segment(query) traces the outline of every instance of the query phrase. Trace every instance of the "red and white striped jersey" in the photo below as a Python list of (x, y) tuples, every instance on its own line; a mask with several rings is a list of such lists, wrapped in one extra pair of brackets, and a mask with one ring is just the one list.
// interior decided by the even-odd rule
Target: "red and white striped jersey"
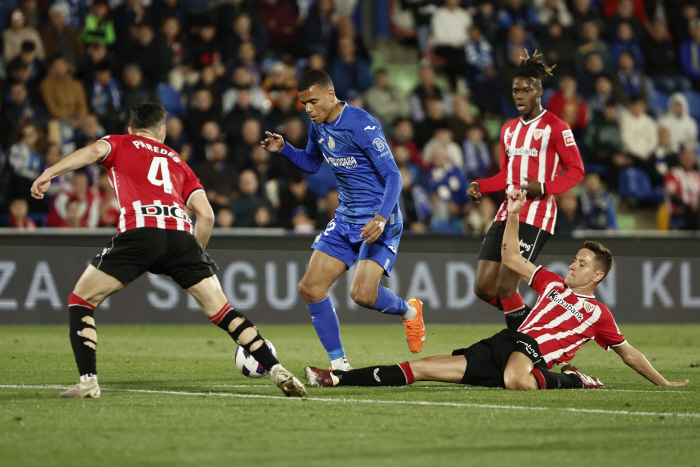
[(576, 351), (592, 338), (602, 347), (609, 350), (626, 342), (625, 337), (621, 334), (609, 309), (592, 296), (577, 295), (567, 286), (561, 277), (539, 266), (532, 275), (529, 284), (538, 294), (538, 300), (527, 318), (517, 331), (528, 335), (538, 342), (540, 351), (550, 370), (554, 365), (571, 361)]
[(128, 134), (126, 135), (108, 135), (100, 140), (110, 144), (111, 152), (100, 162), (106, 169), (120, 208), (118, 231), (122, 232), (136, 228), (147, 227), (193, 232), (192, 222), (184, 209), (193, 193), (203, 188), (199, 180), (184, 160), (173, 150), (151, 138)]
[(695, 170), (686, 171), (681, 166), (676, 166), (670, 170), (664, 181), (665, 190), (668, 195), (675, 198), (683, 204), (696, 209), (700, 203), (700, 174)]
[[(503, 126), (501, 133), (501, 152), (500, 173), (488, 179), (478, 180), (481, 193), (486, 194), (505, 189), (506, 194), (512, 190), (527, 186), (526, 178), (537, 180), (543, 185), (546, 194), (534, 198), (528, 197), (520, 213), (520, 221), (537, 227), (550, 233), (554, 231), (557, 209), (553, 195), (565, 192), (572, 188), (584, 178), (584, 170), (582, 160), (569, 125), (552, 113), (545, 110), (540, 116), (526, 123), (520, 118), (515, 119)], [(497, 222), (507, 220), (507, 199), (501, 206), (495, 218)], [(567, 172), (559, 176), (564, 167)]]

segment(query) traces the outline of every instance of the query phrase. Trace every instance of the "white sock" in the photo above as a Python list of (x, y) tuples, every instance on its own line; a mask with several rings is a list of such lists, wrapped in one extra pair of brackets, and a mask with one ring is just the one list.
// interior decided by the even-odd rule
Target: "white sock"
[(331, 365), (332, 369), (336, 370), (349, 371), (351, 368), (349, 364), (348, 360), (346, 356), (342, 357), (331, 361)]
[(417, 311), (409, 302), (408, 304), (408, 308), (405, 314), (401, 315), (402, 319), (405, 320), (410, 320), (414, 319), (417, 315)]
[(97, 380), (97, 375), (93, 374), (87, 374), (85, 375), (81, 375), (80, 378), (80, 382), (86, 382), (92, 378), (95, 378), (96, 382)]
[(269, 372), (269, 373), (272, 378), (272, 374), (279, 368), (283, 369), (283, 368), (280, 363), (276, 364), (272, 367), (271, 368)]

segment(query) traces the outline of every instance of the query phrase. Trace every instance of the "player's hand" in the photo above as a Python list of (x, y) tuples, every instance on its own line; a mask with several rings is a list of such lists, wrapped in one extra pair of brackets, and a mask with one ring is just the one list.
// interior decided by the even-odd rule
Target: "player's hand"
[(32, 186), (30, 191), (33, 198), (38, 199), (44, 199), (44, 193), (49, 189), (51, 182), (51, 177), (44, 172), (34, 182)]
[(511, 214), (518, 215), (524, 204), (526, 196), (520, 190), (514, 189), (509, 193), (507, 197), (508, 201), (508, 218)]
[(270, 152), (280, 152), (284, 148), (285, 144), (284, 138), (280, 135), (266, 131), (265, 134), (268, 137), (264, 140), (260, 142), (263, 148)]
[(534, 179), (529, 178), (524, 179), (529, 183), (522, 187), (527, 191), (527, 195), (534, 198), (542, 195), (542, 186), (540, 182)]
[(466, 193), (470, 200), (474, 203), (479, 203), (478, 199), (482, 196), (479, 185), (477, 182), (472, 182), (469, 186), (466, 192)]
[(364, 243), (372, 243), (377, 240), (384, 230), (385, 224), (386, 226), (387, 219), (380, 215), (376, 215), (373, 219), (365, 224), (361, 229), (363, 233), (361, 235), (361, 239), (365, 239)]
[(689, 379), (684, 380), (686, 381), (680, 382), (666, 382), (669, 383), (665, 385), (669, 386), (675, 386), (673, 387), (681, 386), (685, 386), (689, 383)]

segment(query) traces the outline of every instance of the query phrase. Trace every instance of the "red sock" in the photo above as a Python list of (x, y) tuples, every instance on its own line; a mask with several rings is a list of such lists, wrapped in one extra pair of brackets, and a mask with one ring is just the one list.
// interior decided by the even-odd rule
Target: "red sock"
[(503, 308), (504, 313), (508, 313), (522, 309), (525, 305), (523, 300), (520, 294), (516, 292), (516, 294), (510, 297), (501, 299), (501, 303)]
[(408, 362), (404, 362), (397, 365), (399, 366), (399, 367), (403, 372), (406, 378), (406, 385), (411, 384), (415, 381), (413, 373), (409, 363)]
[(77, 305), (78, 306), (82, 306), (88, 308), (93, 311), (94, 311), (96, 307), (74, 293), (71, 293), (71, 294), (68, 299), (68, 302), (69, 306)]
[(218, 325), (223, 318), (233, 307), (227, 302), (217, 314), (209, 318), (210, 321), (215, 324)]
[(545, 389), (546, 387), (546, 382), (543, 373), (538, 369), (533, 369), (532, 371), (531, 369), (531, 374), (536, 378), (538, 389)]
[(502, 309), (502, 304), (500, 296), (497, 294), (493, 300), (489, 301), (489, 304), (499, 309)]

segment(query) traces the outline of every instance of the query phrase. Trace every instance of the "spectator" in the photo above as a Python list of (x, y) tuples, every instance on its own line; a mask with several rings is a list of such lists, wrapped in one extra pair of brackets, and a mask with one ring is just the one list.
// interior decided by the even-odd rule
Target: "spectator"
[[(566, 29), (570, 28), (573, 24), (573, 18), (567, 7), (565, 0), (534, 0), (534, 6), (540, 25), (548, 28), (552, 24), (557, 24)], [(559, 64), (558, 60), (557, 62), (552, 62)]]
[(299, 148), (307, 146), (308, 138), (308, 132), (300, 118), (292, 118), (285, 122), (282, 134), (285, 140), (295, 147)]
[(575, 60), (577, 49), (575, 44), (565, 32), (561, 24), (555, 21), (548, 24), (540, 42), (546, 63), (557, 64), (557, 75), (574, 75), (576, 71), (575, 64)]
[(394, 124), (390, 145), (393, 151), (395, 147), (400, 146), (405, 147), (409, 155), (410, 161), (422, 170), (427, 170), (429, 166), (424, 163), (419, 149), (414, 140), (414, 127), (411, 121), (407, 119), (399, 119)]
[(85, 18), (85, 26), (80, 35), (80, 39), (86, 43), (93, 43), (97, 42), (105, 45), (109, 47), (115, 44), (117, 38), (115, 30), (114, 23), (110, 18), (110, 8), (107, 0), (94, 0), (90, 6), (90, 13)]
[(28, 217), (29, 207), (27, 199), (23, 198), (14, 198), (9, 205), (9, 212), (8, 217), (4, 222), (3, 227), (9, 227), (14, 228), (20, 231), (32, 231), (36, 230), (36, 224), (32, 219)]
[(683, 230), (697, 230), (700, 226), (698, 208), (700, 204), (700, 175), (697, 170), (694, 152), (688, 147), (682, 151), (679, 158), (679, 165), (671, 169), (664, 181), (666, 206), (670, 216), (670, 221), (672, 228)]
[(700, 18), (694, 18), (689, 25), (689, 32), (690, 38), (683, 42), (680, 49), (680, 57), (682, 69), (685, 76), (691, 80), (694, 91), (700, 91), (700, 61), (696, 58), (700, 56)]
[(579, 207), (578, 199), (571, 190), (556, 196), (557, 211), (556, 224), (556, 229), (554, 235), (570, 237), (574, 231), (586, 229), (586, 221)]
[(406, 167), (401, 167), (400, 170), (403, 184), (401, 193), (399, 197), (399, 203), (403, 218), (404, 227), (412, 232), (421, 233), (427, 232), (431, 214), (430, 209), (430, 199), (427, 192), (422, 186), (415, 184), (410, 170)]
[(644, 27), (648, 25), (648, 20), (645, 10), (645, 5), (643, 0), (614, 0), (603, 2), (603, 13), (609, 18), (607, 22), (607, 30), (612, 33), (618, 29), (618, 25), (623, 22), (629, 23), (633, 30), (633, 36), (641, 40), (645, 38), (645, 32)]
[(167, 81), (169, 72), (172, 68), (171, 51), (168, 47), (165, 39), (161, 36), (156, 34), (150, 23), (144, 21), (140, 24), (133, 27), (134, 35), (134, 40), (129, 44), (126, 52), (129, 62), (138, 64), (144, 76), (144, 83), (148, 89), (153, 89), (160, 82)]
[(214, 66), (206, 66), (201, 71), (199, 81), (194, 86), (192, 91), (195, 93), (201, 89), (205, 89), (209, 91), (212, 98), (212, 104), (214, 109), (218, 115), (222, 115), (222, 96), (221, 89), (216, 77)]
[(605, 75), (601, 75), (596, 78), (593, 95), (587, 101), (589, 112), (603, 111), (607, 102), (615, 99), (613, 83), (609, 77)]
[(186, 161), (188, 161), (192, 152), (192, 148), (188, 136), (184, 131), (184, 125), (181, 119), (177, 117), (171, 117), (167, 119), (166, 128), (166, 136), (164, 144), (177, 152)]
[(43, 26), (39, 30), (46, 56), (51, 57), (62, 54), (74, 71), (77, 70), (77, 65), (82, 56), (85, 54), (85, 47), (79, 38), (79, 33), (75, 28), (65, 23), (68, 12), (68, 4), (56, 2), (49, 9), (49, 23)]
[(37, 29), (41, 26), (43, 17), (43, 13), (42, 9), (39, 4), (38, 0), (20, 0), (19, 3), (23, 9), (27, 18), (27, 25), (33, 28)]
[[(150, 9), (154, 22), (154, 24), (161, 24), (167, 17), (174, 17), (182, 24), (184, 17), (184, 12), (180, 0), (154, 0)], [(223, 20), (227, 16), (223, 15), (219, 15), (219, 13), (223, 8), (221, 10), (217, 10), (217, 16)], [(225, 6), (222, 3), (220, 7)]]
[[(298, 94), (296, 87), (296, 81), (294, 77), (294, 67), (288, 66), (280, 60), (270, 67), (269, 76), (262, 82), (261, 89), (265, 92), (267, 100), (272, 107), (276, 106), (280, 93), (288, 93), (296, 101)], [(296, 107), (298, 111), (303, 111), (303, 104), (299, 103)]]
[(194, 172), (200, 180), (210, 203), (215, 211), (229, 207), (236, 193), (237, 189), (238, 172), (234, 164), (228, 160), (228, 146), (222, 141), (212, 143), (211, 150), (206, 153), (206, 160), (199, 163), (194, 167)]
[[(206, 159), (214, 144), (221, 141), (225, 141), (225, 135), (222, 131), (220, 125), (214, 120), (204, 122), (197, 136), (193, 143), (192, 157), (190, 159), (190, 164)], [(232, 163), (236, 163), (234, 160), (230, 159)]]
[(56, 119), (63, 120), (70, 116), (81, 118), (88, 114), (88, 109), (87, 101), (84, 90), (79, 81), (68, 74), (68, 65), (65, 59), (61, 56), (57, 56), (52, 59), (48, 75), (44, 79), (40, 85), (41, 94), (51, 117)]
[[(530, 56), (534, 55), (535, 51), (541, 49), (540, 45), (534, 37), (524, 28), (519, 24), (513, 24), (507, 31), (506, 41), (502, 44), (498, 58), (502, 66), (510, 60), (515, 53), (519, 57), (523, 55), (526, 51)], [(513, 81), (509, 79), (509, 84)]]
[[(623, 147), (622, 138), (618, 121), (617, 103), (613, 99), (606, 102), (603, 110), (594, 112), (592, 119), (586, 130), (583, 142), (584, 152), (586, 162), (590, 164), (602, 164), (612, 169), (616, 158), (620, 158), (623, 152)], [(617, 185), (615, 181), (608, 180), (608, 184), (613, 186)]]
[(500, 113), (499, 81), (496, 69), (494, 53), (492, 46), (482, 34), (480, 29), (476, 25), (472, 25), (469, 29), (468, 34), (469, 38), (465, 46), (466, 61), (468, 66), (469, 86), (472, 90), (472, 95), (475, 103), (483, 112), (490, 113)]
[(106, 62), (110, 64), (110, 68), (114, 71), (118, 70), (121, 68), (113, 55), (109, 53), (108, 49), (104, 44), (96, 43), (87, 44), (86, 53), (78, 62), (77, 67), (77, 72), (75, 76), (83, 82), (85, 87), (88, 88), (94, 77), (95, 69), (98, 63)]
[(99, 218), (98, 225), (101, 227), (114, 227), (118, 225), (121, 213), (119, 204), (116, 198), (108, 176), (106, 170), (101, 170), (99, 176), (97, 201), (99, 204)]
[[(8, 99), (2, 107), (2, 118), (4, 122), (4, 126), (11, 135), (21, 126), (26, 123), (33, 122), (39, 126), (42, 130), (46, 130), (48, 121), (48, 116), (46, 110), (42, 104), (30, 98), (28, 91), (24, 83), (17, 82), (10, 85)], [(5, 144), (9, 141), (1, 141)]]
[(181, 92), (185, 85), (193, 86), (197, 81), (198, 75), (193, 68), (193, 64), (194, 60), (193, 55), (192, 46), (188, 38), (182, 33), (180, 21), (174, 16), (170, 16), (163, 19), (161, 23), (160, 30), (170, 54), (170, 59), (172, 66), (168, 76), (168, 82), (176, 91)]
[[(241, 88), (237, 90), (237, 100), (236, 104), (227, 115), (224, 122), (225, 131), (232, 141), (236, 140), (240, 138), (241, 130), (244, 121), (252, 118), (256, 119), (262, 123), (264, 120), (263, 114), (256, 108), (252, 104), (252, 96), (249, 88)], [(277, 132), (278, 129), (273, 130)]]
[(447, 113), (451, 113), (450, 95), (436, 86), (436, 80), (435, 71), (431, 65), (422, 62), (419, 71), (418, 86), (410, 93), (409, 100), (411, 111), (411, 120), (415, 123), (419, 123), (426, 119), (426, 100), (431, 99), (436, 99), (443, 102), (443, 109), (450, 109)]
[(409, 114), (409, 106), (408, 101), (400, 90), (390, 85), (388, 73), (385, 69), (380, 69), (375, 72), (374, 81), (374, 85), (365, 92), (365, 98), (371, 111), (377, 114), (386, 122), (394, 122), (397, 118), (407, 117)]
[(462, 146), (464, 157), (464, 167), (463, 172), (466, 178), (472, 180), (486, 178), (486, 173), (494, 166), (488, 144), (488, 137), (484, 128), (480, 125), (475, 124), (468, 129), (464, 140)]
[[(330, 52), (328, 56), (328, 61), (329, 63), (335, 60), (339, 51), (338, 43), (339, 43), (341, 39), (349, 39), (354, 43), (356, 56), (370, 63), (371, 58), (367, 48), (361, 36), (357, 34), (354, 21), (349, 17), (344, 17), (341, 15), (337, 22), (337, 34), (335, 40), (329, 48)], [(336, 3), (336, 9), (341, 6), (342, 3), (348, 3), (348, 0), (344, 0), (344, 2)]]
[(655, 168), (661, 178), (666, 177), (670, 169), (678, 164), (679, 154), (682, 148), (678, 145), (674, 145), (671, 139), (671, 134), (668, 128), (659, 125), (659, 142), (657, 147), (654, 152)]
[(30, 212), (45, 211), (45, 201), (29, 198), (29, 191), (33, 182), (44, 170), (44, 161), (42, 153), (46, 145), (46, 136), (37, 125), (31, 122), (27, 122), (19, 127), (12, 137), (8, 158), (8, 163), (11, 173), (7, 191), (9, 197), (20, 197), (29, 199), (30, 203)]
[(295, 210), (301, 207), (306, 211), (306, 215), (310, 220), (311, 224), (315, 227), (315, 221), (318, 216), (317, 211), (317, 199), (315, 194), (308, 189), (308, 184), (302, 172), (296, 169), (291, 171), (287, 179), (287, 186), (280, 193), (279, 222), (279, 226), (287, 229), (291, 229), (295, 228), (293, 221)]
[(602, 186), (599, 175), (595, 173), (590, 173), (585, 176), (583, 183), (583, 189), (579, 196), (579, 203), (588, 229), (595, 230), (604, 230), (613, 231), (617, 230), (617, 224), (613, 198)]
[(695, 149), (698, 142), (698, 126), (696, 121), (690, 116), (687, 99), (682, 93), (673, 93), (668, 100), (668, 111), (660, 117), (658, 122), (660, 126), (667, 128), (670, 133), (672, 143), (675, 147), (679, 147)]
[(335, 211), (339, 206), (339, 193), (337, 187), (329, 187), (320, 199), (318, 204), (319, 218), (317, 225), (322, 226), (327, 225), (331, 220), (335, 218)]
[(123, 107), (126, 109), (130, 109), (140, 102), (145, 101), (153, 100), (153, 93), (145, 85), (143, 81), (143, 75), (140, 66), (132, 63), (125, 66), (123, 70)]
[(577, 95), (577, 81), (571, 76), (564, 76), (560, 77), (559, 90), (555, 91), (549, 100), (546, 104), (548, 110), (563, 120), (570, 126), (573, 131), (575, 136), (580, 136), (581, 132), (586, 128), (588, 121), (588, 109), (586, 101)]
[(624, 52), (631, 54), (634, 59), (636, 70), (643, 71), (645, 67), (644, 64), (644, 56), (638, 41), (636, 40), (631, 24), (624, 21), (618, 24), (616, 34), (611, 43), (610, 48), (611, 56), (613, 63), (618, 63), (618, 59), (621, 53)]
[(538, 34), (541, 25), (538, 17), (534, 9), (521, 0), (506, 0), (505, 4), (499, 10), (499, 18), (502, 31), (510, 28), (516, 24), (531, 32)]
[(571, 4), (572, 8), (572, 15), (574, 19), (573, 28), (573, 32), (577, 39), (581, 40), (582, 36), (583, 24), (588, 21), (592, 21), (596, 23), (599, 29), (602, 27), (602, 20), (596, 8), (593, 8), (593, 0), (572, 0)]
[(431, 19), (431, 36), (435, 54), (447, 60), (446, 67), (453, 89), (457, 89), (456, 83), (464, 78), (467, 71), (467, 66), (464, 54), (464, 47), (467, 41), (467, 32), (472, 23), (471, 17), (467, 11), (460, 6), (460, 0), (446, 0), (444, 6), (437, 9)]
[(604, 71), (604, 62), (601, 56), (597, 53), (591, 53), (586, 57), (583, 71), (577, 74), (577, 81), (580, 93), (585, 99), (589, 99), (594, 95), (595, 91), (594, 83), (596, 83), (599, 77), (602, 76), (607, 75)]
[(244, 42), (239, 45), (237, 52), (236, 60), (234, 62), (236, 67), (242, 67), (248, 71), (252, 78), (252, 84), (256, 85), (260, 85), (262, 81), (262, 72), (261, 68), (256, 60), (256, 56), (257, 52), (252, 42), (248, 41), (249, 42)]
[(328, 44), (330, 44), (336, 34), (336, 25), (339, 19), (338, 15), (335, 11), (334, 0), (318, 0), (309, 10), (308, 14), (299, 30), (300, 41), (304, 48), (306, 56), (316, 53), (326, 56), (329, 54)]
[(194, 92), (190, 108), (185, 121), (185, 127), (188, 135), (198, 135), (204, 123), (208, 121), (213, 121), (220, 122), (221, 115), (214, 105), (214, 101), (211, 92), (205, 87)]
[(86, 227), (93, 228), (98, 226), (100, 215), (100, 204), (94, 192), (89, 189), (89, 180), (86, 171), (78, 171), (74, 173), (70, 186), (60, 191), (56, 196), (52, 207), (46, 219), (46, 225), (50, 227)]
[(266, 118), (267, 124), (277, 133), (282, 133), (284, 130), (284, 126), (287, 121), (292, 118), (301, 118), (303, 113), (296, 108), (297, 100), (291, 93), (280, 93), (277, 97), (277, 104)]
[(262, 23), (267, 31), (269, 48), (277, 57), (281, 57), (285, 53), (289, 53), (293, 52), (296, 41), (297, 26), (299, 22), (298, 12), (294, 3), (286, 0), (261, 0), (255, 3), (255, 10)]
[(225, 72), (225, 68), (223, 64), (223, 55), (221, 45), (216, 41), (217, 27), (215, 23), (210, 19), (202, 19), (194, 30), (194, 39), (192, 43), (193, 65), (195, 69), (200, 70), (207, 66), (214, 66), (216, 71), (217, 78), (222, 77)]
[(21, 51), (22, 42), (29, 41), (35, 44), (37, 55), (40, 60), (45, 59), (45, 54), (41, 38), (37, 30), (32, 27), (27, 25), (27, 19), (26, 14), (21, 7), (15, 7), (10, 12), (10, 26), (2, 32), (3, 46), (3, 56), (6, 64), (7, 63), (19, 55)]
[(474, 24), (479, 27), (480, 30), (491, 45), (495, 46), (500, 40), (500, 24), (498, 16), (498, 12), (495, 7), (495, 3), (490, 0), (477, 0), (477, 11), (473, 18)]
[(259, 146), (263, 135), (260, 121), (254, 118), (251, 118), (244, 121), (241, 130), (241, 139), (236, 142), (232, 149), (232, 159), (239, 169), (246, 166), (250, 160), (250, 155), (253, 148)]
[(259, 206), (265, 205), (269, 207), (265, 199), (259, 195), (259, 183), (256, 175), (253, 170), (247, 169), (242, 171), (239, 177), (239, 185), (240, 195), (232, 201), (230, 208), (234, 215), (235, 219), (233, 227), (252, 227), (255, 212)]
[(429, 188), (432, 214), (431, 225), (439, 230), (448, 231), (460, 231), (461, 218), (467, 213), (467, 203), (466, 190), (469, 184), (458, 168), (450, 160), (443, 147), (437, 145), (428, 156), (432, 166), (429, 173)]
[(583, 71), (589, 55), (596, 53), (602, 58), (604, 64), (603, 69), (608, 73), (612, 71), (612, 64), (609, 49), (606, 43), (600, 37), (600, 31), (598, 25), (595, 21), (585, 21), (581, 27), (581, 32), (582, 40), (578, 47), (576, 54), (576, 68), (578, 72)]
[(658, 130), (656, 122), (646, 113), (646, 103), (639, 97), (631, 99), (627, 109), (623, 110), (620, 117), (620, 130), (623, 143), (623, 149), (627, 155), (617, 165), (622, 167), (627, 166), (636, 166), (644, 169), (652, 180), (659, 177), (655, 173), (655, 164), (652, 155), (658, 144)]
[(285, 175), (285, 170), (283, 167), (282, 156), (278, 154), (274, 154), (267, 151), (259, 145), (251, 147), (249, 159), (244, 169), (252, 169), (256, 174), (258, 178), (260, 189), (259, 194), (269, 201), (273, 208), (278, 209), (280, 205), (280, 187)]
[[(683, 2), (681, 10), (679, 14), (670, 18), (672, 22), (670, 30), (674, 31), (673, 36), (676, 44), (681, 44), (690, 38), (690, 23), (692, 20), (700, 17), (700, 10), (697, 4), (691, 0)], [(667, 9), (672, 5), (665, 5)]]
[(7, 72), (9, 76), (7, 81), (10, 83), (23, 83), (25, 86), (31, 99), (36, 102), (43, 102), (39, 88), (39, 82), (30, 79), (30, 74), (28, 66), (20, 60), (15, 59), (8, 66)]
[(635, 68), (635, 64), (633, 56), (628, 52), (622, 52), (618, 59), (618, 68), (615, 77), (614, 85), (618, 100), (624, 103), (628, 102), (632, 96), (640, 96), (645, 102), (648, 102), (647, 84), (645, 75), (640, 71)]
[(426, 144), (434, 135), (435, 131), (439, 128), (449, 128), (449, 123), (446, 117), (442, 101), (432, 98), (425, 101), (427, 118), (415, 126), (414, 139), (419, 149), (422, 150)]
[(224, 26), (223, 22), (218, 30), (222, 31), (224, 38), (223, 42), (224, 44), (223, 51), (225, 60), (230, 60), (234, 58), (241, 43), (250, 42), (254, 45), (256, 52), (256, 60), (262, 59), (263, 54), (267, 48), (267, 37), (266, 32), (262, 24), (258, 21), (254, 21), (253, 17), (247, 12), (243, 11), (232, 21)]
[[(256, 208), (254, 213), (252, 222), (251, 227), (256, 228), (262, 228), (273, 227), (273, 215), (272, 210), (269, 206), (265, 205), (261, 205)], [(304, 231), (309, 232), (312, 230), (305, 230)]]
[(329, 73), (333, 81), (336, 94), (340, 100), (347, 98), (347, 93), (351, 90), (355, 90), (359, 92), (364, 92), (371, 86), (372, 80), (369, 67), (369, 63), (356, 55), (356, 47), (354, 41), (349, 38), (341, 38), (338, 42), (338, 55), (330, 65), (329, 69)]
[(478, 113), (478, 109), (470, 103), (468, 99), (458, 94), (455, 94), (452, 99), (453, 114), (447, 119), (449, 127), (453, 134), (453, 140), (459, 144), (464, 140), (468, 128), (477, 122)]
[(266, 94), (259, 85), (254, 82), (254, 76), (243, 66), (235, 68), (231, 74), (231, 78), (230, 83), (225, 83), (226, 86), (231, 86), (222, 94), (222, 104), (224, 114), (228, 114), (234, 107), (238, 100), (238, 93), (239, 89), (248, 89), (250, 93), (251, 106), (264, 114), (270, 113), (271, 105)]
[(224, 208), (218, 210), (216, 214), (216, 227), (225, 228), (232, 228), (235, 220), (235, 217), (232, 211), (228, 208)]
[(664, 20), (657, 19), (652, 22), (649, 36), (643, 47), (647, 73), (652, 80), (656, 88), (665, 93), (682, 92), (691, 90), (692, 87), (690, 81), (680, 73), (679, 56), (678, 49), (674, 43), (672, 37), (667, 28)]
[(38, 57), (37, 51), (34, 42), (28, 41), (24, 41), (21, 45), (21, 51), (19, 55), (12, 60), (8, 66), (12, 67), (16, 61), (27, 65), (29, 75), (28, 79), (33, 82), (39, 82), (46, 76), (46, 70), (44, 64)]
[(431, 156), (436, 153), (435, 148), (437, 147), (441, 148), (443, 153), (446, 155), (452, 164), (461, 170), (464, 166), (464, 156), (459, 145), (454, 142), (452, 131), (447, 127), (437, 127), (433, 136), (425, 145), (423, 151), (423, 158), (426, 165), (432, 165)]
[(407, 0), (401, 0), (401, 8), (410, 11), (413, 18), (413, 22), (416, 33), (419, 51), (421, 55), (425, 55), (428, 48), (428, 44), (429, 40), (431, 19), (433, 15), (438, 8), (438, 0), (419, 0), (415, 1)]
[(97, 65), (95, 72), (95, 78), (89, 92), (90, 106), (94, 114), (97, 115), (109, 134), (119, 133), (122, 125), (126, 119), (126, 114), (125, 110), (122, 106), (122, 97), (119, 83), (112, 76), (112, 71), (108, 62), (104, 62)]

